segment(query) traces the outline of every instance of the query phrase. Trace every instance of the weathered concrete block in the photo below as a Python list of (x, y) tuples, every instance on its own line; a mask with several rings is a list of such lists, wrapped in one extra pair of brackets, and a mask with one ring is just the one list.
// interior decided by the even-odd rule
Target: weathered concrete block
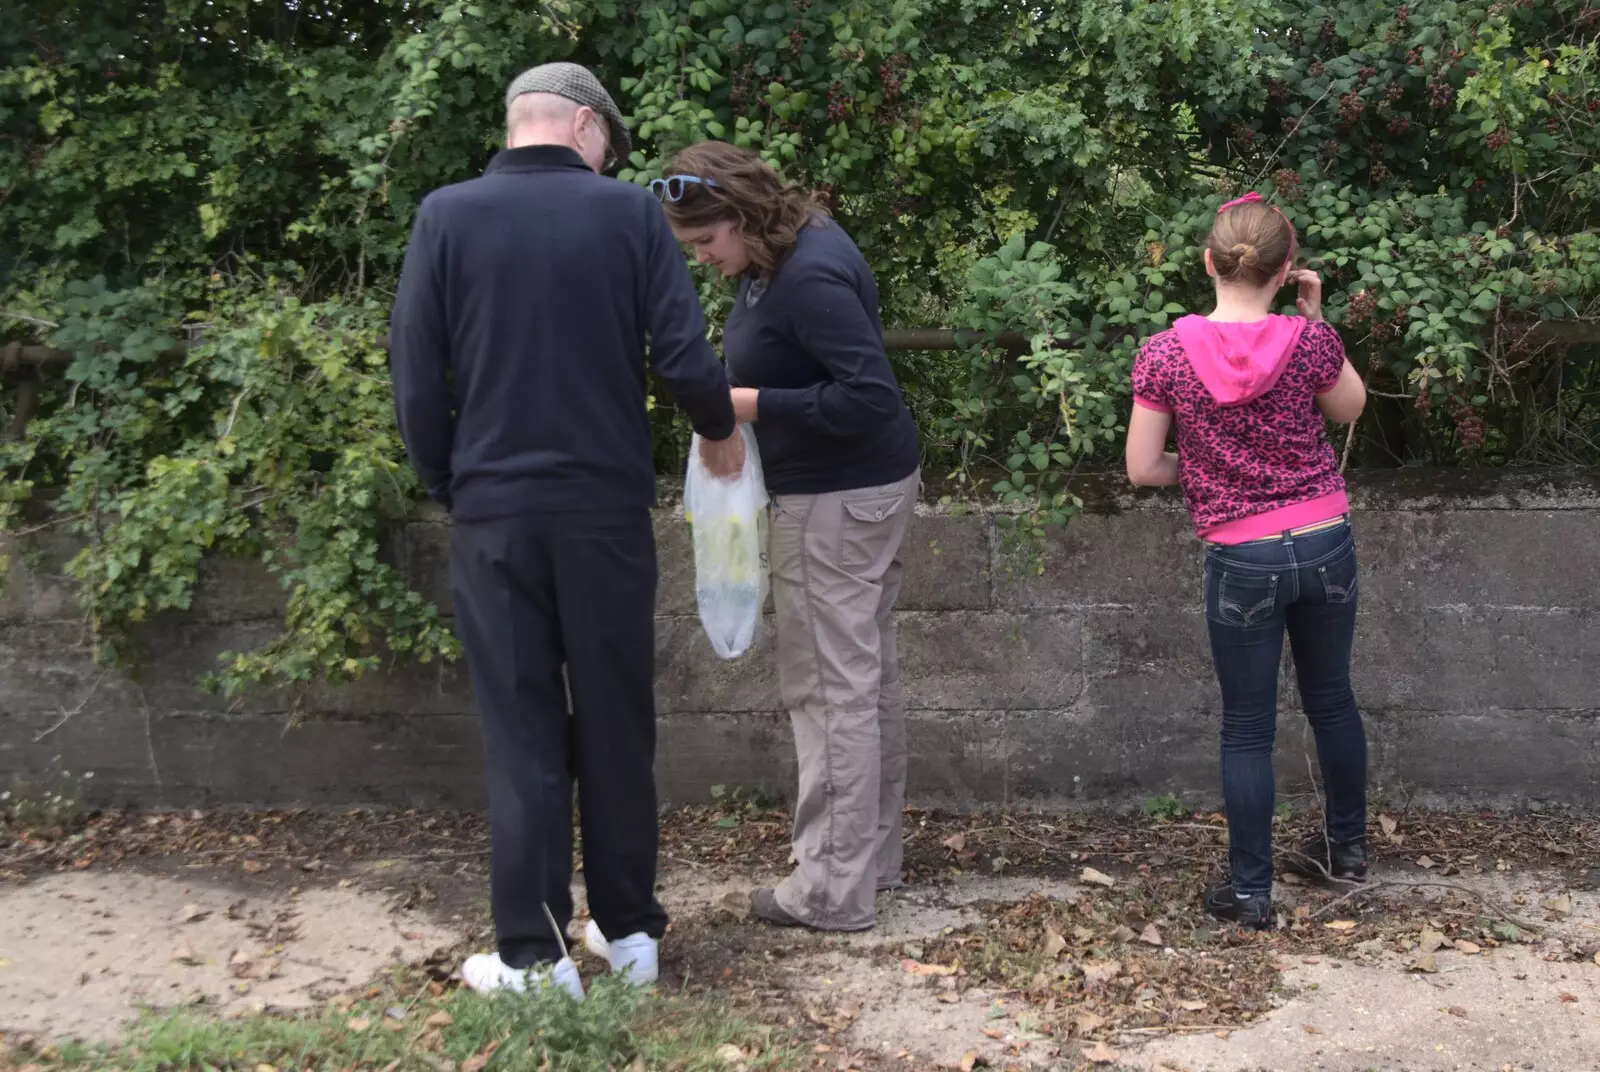
[(1197, 541), (1186, 515), (1175, 510), (1147, 507), (1112, 516), (1087, 514), (1075, 518), (1065, 529), (1051, 532), (1043, 552), (1043, 574), (1008, 580), (1003, 556), (996, 568), (996, 596), (999, 606), (1014, 608), (1065, 608), (1091, 606), (1199, 605), (1204, 547)]
[(85, 616), (79, 603), (77, 583), (65, 574), (65, 567), (84, 545), (82, 539), (68, 534), (52, 531), (30, 538), (27, 544), (31, 560), (28, 565), (28, 617), (35, 622), (83, 621)]
[(281, 619), (287, 606), (287, 592), (280, 577), (274, 575), (259, 561), (230, 557), (209, 558), (203, 565), (188, 617), (204, 622), (229, 623)]
[(796, 780), (795, 756), (788, 715), (774, 713), (696, 714), (663, 717), (659, 725), (656, 773), (658, 794), (666, 804), (707, 803), (711, 786), (755, 790), (780, 799), (792, 799)]
[(1173, 716), (1218, 709), (1220, 699), (1212, 664), (1204, 614), (1198, 610), (1170, 611), (1142, 608), (1129, 610), (1085, 610), (1085, 643), (1084, 664), (1087, 683), (1086, 705), (1115, 716), (1137, 716), (1161, 721)]
[(1009, 760), (1009, 799), (1060, 804), (1135, 801), (1166, 791), (1216, 783), (1216, 725), (1198, 717), (1167, 719), (1145, 717), (1136, 713), (1083, 708), (1072, 712), (1007, 712), (1005, 749)]
[(1409, 513), (1408, 540), (1402, 560), (1406, 582), (1425, 606), (1600, 607), (1600, 555), (1582, 550), (1591, 546), (1600, 527), (1600, 511), (1576, 510), (1529, 512), (1454, 510), (1431, 514)]
[(692, 616), (698, 613), (695, 595), (693, 548), (691, 531), (679, 508), (656, 510), (652, 516), (657, 550), (658, 578), (656, 612), (663, 616)]
[(1060, 710), (1075, 703), (1083, 691), (1082, 618), (1075, 614), (1038, 611), (1017, 614), (996, 612), (907, 613), (898, 617), (898, 635), (902, 674), (908, 707), (925, 710)]
[(771, 617), (764, 619), (752, 650), (735, 660), (721, 660), (713, 650), (698, 617), (657, 618), (656, 629), (656, 683), (657, 706), (659, 713), (765, 711), (781, 709), (773, 647), (775, 634)]
[(23, 559), (25, 547), (21, 541), (7, 537), (0, 537), (0, 625), (26, 620), (29, 614), (29, 593), (30, 579)]
[(86, 627), (76, 623), (35, 623), (0, 627), (0, 712), (50, 712), (79, 710), (90, 713), (116, 709), (134, 702), (134, 692), (123, 674), (95, 663)]
[(1383, 775), (1392, 786), (1426, 794), (1431, 799), (1467, 799), (1483, 801), (1545, 799), (1590, 806), (1600, 805), (1600, 719), (1592, 714), (1575, 716), (1542, 711), (1491, 710), (1476, 706), (1462, 713), (1392, 712), (1394, 730), (1391, 750), (1386, 754)]
[(1463, 711), (1487, 708), (1592, 711), (1600, 709), (1600, 695), (1596, 675), (1600, 665), (1600, 611), (1503, 607), (1431, 609), (1424, 613), (1419, 659), (1428, 669), (1428, 687), (1417, 695), (1417, 709)]
[(475, 716), (477, 712), (466, 659), (452, 661), (436, 660), (425, 664), (410, 660), (392, 659), (381, 670), (356, 681), (335, 686), (320, 684), (308, 690), (300, 706), (309, 716), (342, 718)]
[(912, 806), (965, 809), (995, 804), (1007, 796), (1008, 762), (1005, 746), (1005, 712), (990, 711), (912, 711), (907, 713), (907, 748), (908, 752), (907, 799)]
[(937, 611), (958, 610), (986, 610), (992, 605), (991, 577), (990, 521), (981, 515), (957, 517), (934, 513), (919, 513), (912, 522), (900, 552), (905, 575), (897, 606), (903, 610)]
[(139, 628), (136, 638), (141, 657), (136, 699), (158, 714), (197, 713), (260, 715), (288, 712), (294, 708), (294, 697), (285, 690), (254, 690), (232, 702), (200, 686), (203, 676), (220, 670), (219, 656), (225, 653), (256, 650), (280, 635), (283, 623), (277, 620), (222, 624), (201, 623), (164, 615)]
[(450, 586), (449, 563), (450, 527), (442, 523), (414, 523), (405, 525), (401, 541), (401, 568), (408, 583), (446, 615), (453, 615), (453, 600)]

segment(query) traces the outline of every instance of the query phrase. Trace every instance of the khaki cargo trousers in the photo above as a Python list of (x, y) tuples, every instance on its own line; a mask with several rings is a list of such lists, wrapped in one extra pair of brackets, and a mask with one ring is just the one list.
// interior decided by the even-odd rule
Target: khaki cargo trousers
[(920, 472), (892, 485), (836, 493), (774, 497), (770, 533), (771, 573), (781, 696), (792, 720), (799, 766), (793, 840), (796, 870), (775, 889), (778, 905), (797, 920), (824, 930), (861, 930), (874, 926), (877, 889), (900, 885), (906, 776), (905, 713), (892, 613), (903, 578), (900, 553), (920, 490)]

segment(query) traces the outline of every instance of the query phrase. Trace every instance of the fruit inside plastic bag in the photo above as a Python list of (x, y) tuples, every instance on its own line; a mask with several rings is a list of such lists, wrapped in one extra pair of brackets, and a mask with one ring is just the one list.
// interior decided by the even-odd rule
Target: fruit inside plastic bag
[(755, 437), (749, 425), (741, 425), (738, 433), (745, 438), (745, 464), (736, 478), (718, 478), (705, 468), (700, 457), (700, 437), (696, 434), (691, 443), (684, 495), (685, 516), (690, 525), (694, 552), (696, 600), (701, 621), (716, 654), (723, 659), (734, 659), (748, 651), (756, 638), (768, 589), (767, 496)]

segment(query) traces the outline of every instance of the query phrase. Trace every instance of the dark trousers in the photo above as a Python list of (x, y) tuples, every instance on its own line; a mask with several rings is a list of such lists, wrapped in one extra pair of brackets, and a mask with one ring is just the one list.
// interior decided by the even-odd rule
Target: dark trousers
[(451, 532), (451, 581), (458, 632), (464, 647), (482, 724), (492, 836), (491, 901), (500, 957), (518, 969), (559, 959), (560, 947), (545, 914), (546, 905), (563, 933), (571, 918), (573, 779), (577, 779), (585, 881), (592, 915), (604, 934), (615, 939), (641, 931), (659, 939), (667, 917), (654, 895), (658, 834), (655, 790), (654, 615), (657, 567), (650, 515), (643, 510), (554, 512), (486, 522), (455, 522)]
[(1268, 893), (1272, 884), (1272, 824), (1275, 796), (1273, 765), (1279, 674), (1285, 631), (1289, 635), (1303, 707), (1314, 734), (1326, 798), (1325, 820), (1329, 839), (1337, 844), (1357, 843), (1365, 837), (1367, 742), (1349, 677), (1356, 618), (1358, 577), (1354, 538), (1348, 523), (1324, 531), (1229, 547), (1211, 547), (1206, 557), (1205, 606), (1214, 661), (1222, 692), (1222, 776), (1230, 843), (1229, 858), (1235, 892), (1246, 894)]

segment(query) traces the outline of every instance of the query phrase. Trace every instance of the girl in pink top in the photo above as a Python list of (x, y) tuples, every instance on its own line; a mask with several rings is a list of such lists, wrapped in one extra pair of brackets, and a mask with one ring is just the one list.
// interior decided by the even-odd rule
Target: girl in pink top
[[(1271, 825), (1276, 794), (1272, 765), (1279, 666), (1286, 632), (1292, 647), (1302, 702), (1315, 735), (1327, 796), (1324, 833), (1289, 858), (1294, 870), (1316, 877), (1366, 878), (1366, 738), (1349, 679), (1358, 585), (1355, 545), (1339, 461), (1325, 434), (1325, 419), (1354, 422), (1365, 404), (1365, 389), (1335, 330), (1321, 318), (1321, 283), (1315, 272), (1294, 269), (1295, 234), (1285, 215), (1253, 194), (1221, 206), (1203, 257), (1216, 291), (1216, 307), (1209, 316), (1187, 315), (1144, 343), (1133, 368), (1134, 405), (1126, 445), (1127, 472), (1134, 485), (1180, 485), (1197, 534), (1207, 545), (1203, 601), (1222, 698), (1222, 776), (1230, 839), (1230, 882), (1205, 891), (1206, 908), (1219, 917), (1264, 930), (1273, 924)], [(1278, 291), (1291, 280), (1298, 285), (1298, 317), (1271, 313)], [(1165, 450), (1174, 427), (1177, 452)]]

